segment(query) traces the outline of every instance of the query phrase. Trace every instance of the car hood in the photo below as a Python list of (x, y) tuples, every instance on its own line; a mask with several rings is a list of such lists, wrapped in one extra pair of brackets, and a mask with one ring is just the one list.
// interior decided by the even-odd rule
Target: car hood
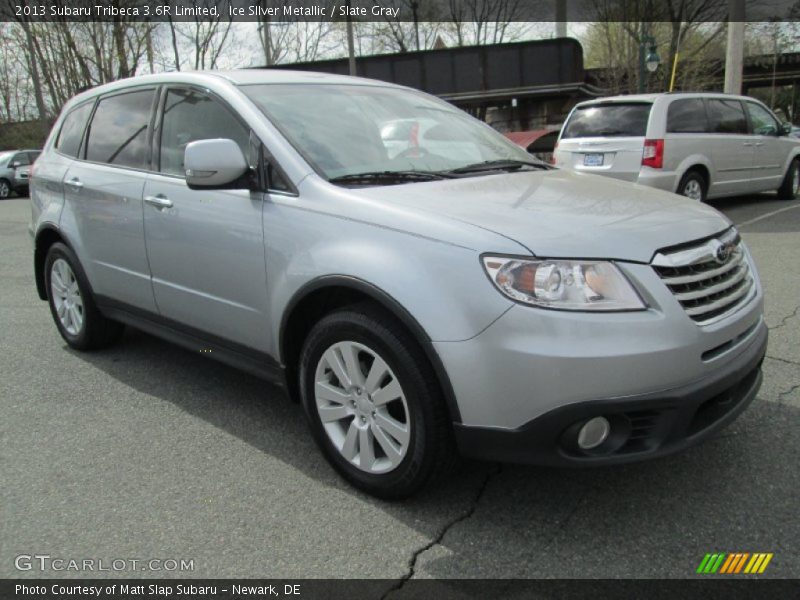
[(461, 221), (493, 232), (516, 241), (539, 257), (598, 258), (648, 262), (659, 249), (710, 236), (727, 229), (731, 222), (710, 206), (670, 193), (594, 175), (577, 174), (560, 170), (507, 173), (413, 184), (351, 190), (356, 194)]

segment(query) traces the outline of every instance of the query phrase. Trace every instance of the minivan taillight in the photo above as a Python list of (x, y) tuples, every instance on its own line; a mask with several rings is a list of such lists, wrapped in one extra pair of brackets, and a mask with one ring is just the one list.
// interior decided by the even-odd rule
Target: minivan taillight
[(642, 161), (642, 166), (648, 166), (652, 168), (663, 168), (664, 140), (662, 139), (646, 139), (644, 142), (644, 147)]

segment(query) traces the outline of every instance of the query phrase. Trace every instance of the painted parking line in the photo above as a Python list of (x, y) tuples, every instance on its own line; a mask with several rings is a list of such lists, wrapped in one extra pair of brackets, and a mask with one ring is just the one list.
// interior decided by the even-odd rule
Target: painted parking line
[(741, 223), (737, 223), (736, 226), (740, 228), (764, 220), (781, 213), (794, 209), (800, 208), (800, 204), (796, 204), (791, 206), (781, 208), (764, 214), (749, 220), (745, 221)]

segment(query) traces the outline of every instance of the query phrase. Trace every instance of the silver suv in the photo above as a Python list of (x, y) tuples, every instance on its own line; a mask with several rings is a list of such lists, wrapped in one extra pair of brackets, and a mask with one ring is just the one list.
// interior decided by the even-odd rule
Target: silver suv
[(555, 164), (566, 169), (608, 176), (678, 193), (697, 200), (777, 190), (780, 198), (794, 199), (800, 188), (800, 140), (791, 136), (791, 124), (781, 123), (768, 108), (754, 98), (710, 93), (680, 93), (620, 96), (580, 103), (575, 106), (562, 127), (555, 154)]
[[(354, 485), (380, 497), (402, 498), (450, 468), (456, 455), (563, 466), (624, 463), (673, 453), (710, 436), (742, 412), (759, 388), (767, 335), (762, 315), (762, 290), (751, 257), (730, 222), (711, 207), (671, 194), (607, 179), (582, 177), (542, 164), (484, 124), (431, 95), (369, 80), (305, 73), (242, 70), (234, 72), (172, 73), (120, 81), (79, 95), (66, 105), (35, 168), (31, 191), (35, 278), (40, 298), (48, 301), (58, 331), (71, 348), (90, 351), (118, 340), (125, 323), (286, 386), (288, 396), (301, 402), (315, 440), (331, 464)], [(399, 152), (381, 136), (387, 125), (415, 120), (439, 132), (428, 147), (425, 136), (413, 135)]]
[(0, 199), (4, 199), (9, 197), (12, 191), (22, 194), (27, 193), (28, 187), (28, 176), (30, 167), (37, 159), (40, 153), (40, 150), (12, 150), (10, 151), (0, 152)]

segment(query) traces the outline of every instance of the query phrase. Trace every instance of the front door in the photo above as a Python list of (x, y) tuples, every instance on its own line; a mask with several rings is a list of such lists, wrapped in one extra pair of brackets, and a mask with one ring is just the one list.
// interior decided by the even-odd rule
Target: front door
[(206, 139), (229, 138), (237, 142), (246, 156), (250, 154), (250, 131), (220, 100), (200, 90), (176, 87), (167, 89), (163, 101), (161, 124), (155, 140), (157, 174), (150, 175), (145, 185), (144, 194), (145, 236), (155, 298), (161, 316), (194, 330), (263, 352), (269, 347), (265, 260), (262, 225), (263, 194), (244, 190), (190, 190), (185, 183), (183, 160), (185, 147), (189, 142)]

